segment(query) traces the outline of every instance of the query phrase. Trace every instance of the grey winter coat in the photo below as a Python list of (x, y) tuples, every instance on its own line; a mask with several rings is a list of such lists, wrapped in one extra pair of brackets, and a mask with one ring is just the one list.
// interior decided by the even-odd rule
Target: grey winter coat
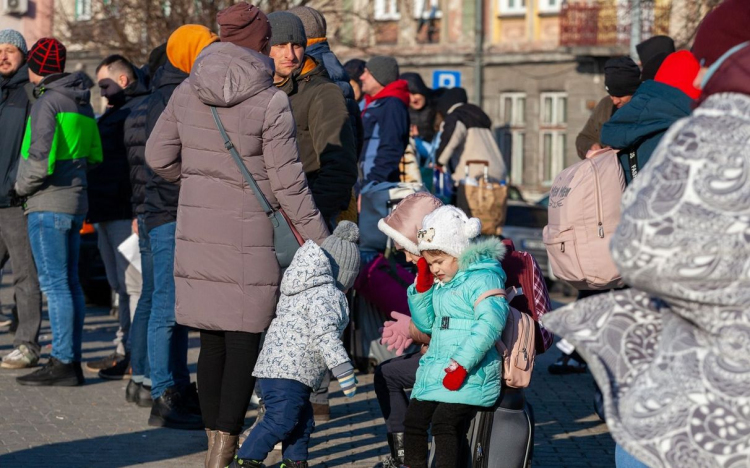
[(332, 370), (335, 377), (353, 369), (340, 337), (349, 321), (349, 312), (346, 297), (336, 286), (329, 261), (322, 249), (309, 240), (296, 254), (292, 263), (285, 273), (281, 285), (281, 295), (274, 319), (266, 335), (263, 348), (255, 365), (253, 376), (261, 378), (276, 378), (296, 380), (314, 389), (319, 387), (327, 369)]
[(179, 323), (200, 329), (260, 333), (270, 325), (276, 305), (281, 274), (274, 250), (272, 226), (226, 148), (213, 120), (209, 105), (215, 106), (231, 140), (272, 206), (283, 209), (304, 238), (322, 242), (328, 235), (327, 228), (314, 203), (299, 160), (294, 121), (287, 96), (273, 85), (273, 61), (253, 51), (228, 43), (215, 43), (205, 48), (196, 61), (189, 78), (177, 88), (149, 137), (146, 148), (146, 161), (156, 174), (171, 182), (181, 181), (177, 221), (175, 262), (176, 318)]
[(21, 156), (15, 188), (18, 195), (27, 197), (26, 212), (38, 212), (45, 211), (81, 215), (88, 211), (87, 192), (87, 170), (89, 166), (102, 162), (102, 146), (93, 110), (90, 104), (90, 92), (87, 78), (81, 72), (71, 74), (58, 74), (47, 76), (34, 90), (39, 97), (32, 109), (21, 150)]

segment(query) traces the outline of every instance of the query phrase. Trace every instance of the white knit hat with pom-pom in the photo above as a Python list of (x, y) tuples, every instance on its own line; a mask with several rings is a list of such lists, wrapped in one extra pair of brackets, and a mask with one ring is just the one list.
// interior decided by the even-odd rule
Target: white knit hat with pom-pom
[(457, 207), (448, 205), (441, 207), (429, 214), (423, 219), (422, 226), (418, 233), (419, 251), (434, 250), (442, 251), (458, 259), (469, 245), (471, 240), (479, 235), (481, 231), (481, 221), (476, 218), (468, 218), (466, 214)]

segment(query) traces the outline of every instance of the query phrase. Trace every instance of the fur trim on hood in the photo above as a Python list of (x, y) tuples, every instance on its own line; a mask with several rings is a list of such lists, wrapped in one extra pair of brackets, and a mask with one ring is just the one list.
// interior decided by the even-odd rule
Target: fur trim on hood
[(501, 262), (506, 252), (506, 248), (500, 239), (493, 237), (485, 237), (471, 243), (462, 254), (459, 258), (459, 270), (466, 270), (472, 267), (472, 266), (485, 260), (494, 260)]

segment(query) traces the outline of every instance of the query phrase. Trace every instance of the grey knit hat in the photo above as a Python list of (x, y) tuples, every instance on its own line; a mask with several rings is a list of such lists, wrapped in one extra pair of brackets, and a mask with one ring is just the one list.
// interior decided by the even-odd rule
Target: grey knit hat
[(271, 46), (288, 43), (296, 44), (307, 47), (307, 38), (305, 32), (304, 26), (299, 17), (287, 11), (277, 11), (268, 15), (268, 19), (270, 23), (272, 34), (270, 42)]
[(0, 44), (10, 44), (18, 48), (24, 55), (24, 56), (28, 55), (28, 51), (26, 42), (24, 38), (21, 33), (15, 30), (11, 29), (0, 30)]
[(370, 73), (382, 86), (387, 86), (399, 79), (399, 67), (395, 58), (388, 56), (374, 56), (367, 62), (366, 67)]
[(342, 221), (335, 229), (332, 235), (325, 239), (321, 245), (321, 247), (330, 261), (333, 275), (336, 279), (336, 285), (340, 290), (345, 291), (352, 287), (359, 273), (360, 265), (360, 253), (357, 244), (359, 237), (359, 230), (357, 225), (348, 221)]
[(319, 38), (325, 38), (327, 33), (327, 24), (324, 16), (318, 11), (310, 7), (304, 6), (299, 6), (291, 9), (288, 11), (299, 17), (303, 24), (306, 35), (308, 39)]

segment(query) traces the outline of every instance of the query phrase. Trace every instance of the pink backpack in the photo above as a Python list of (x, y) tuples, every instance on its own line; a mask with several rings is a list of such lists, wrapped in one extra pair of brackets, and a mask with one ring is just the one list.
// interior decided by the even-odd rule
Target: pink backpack
[(550, 192), (548, 214), (548, 224), (544, 229), (543, 237), (554, 275), (580, 290), (604, 290), (623, 286), (622, 279), (611, 257), (609, 249), (610, 241), (620, 220), (620, 209), (621, 195), (625, 188), (625, 178), (615, 150), (603, 149), (588, 154), (586, 159), (567, 168), (556, 177)]
[[(496, 348), (500, 356), (503, 385), (512, 388), (527, 388), (531, 379), (536, 354), (536, 337), (537, 327), (531, 315), (520, 311), (514, 307), (510, 306), (508, 316), (501, 337), (496, 342)], [(481, 295), (475, 302), (475, 307), (482, 301), (489, 297), (496, 296), (505, 297), (510, 305), (520, 291), (515, 287), (510, 287), (507, 291), (502, 289), (489, 290)]]

